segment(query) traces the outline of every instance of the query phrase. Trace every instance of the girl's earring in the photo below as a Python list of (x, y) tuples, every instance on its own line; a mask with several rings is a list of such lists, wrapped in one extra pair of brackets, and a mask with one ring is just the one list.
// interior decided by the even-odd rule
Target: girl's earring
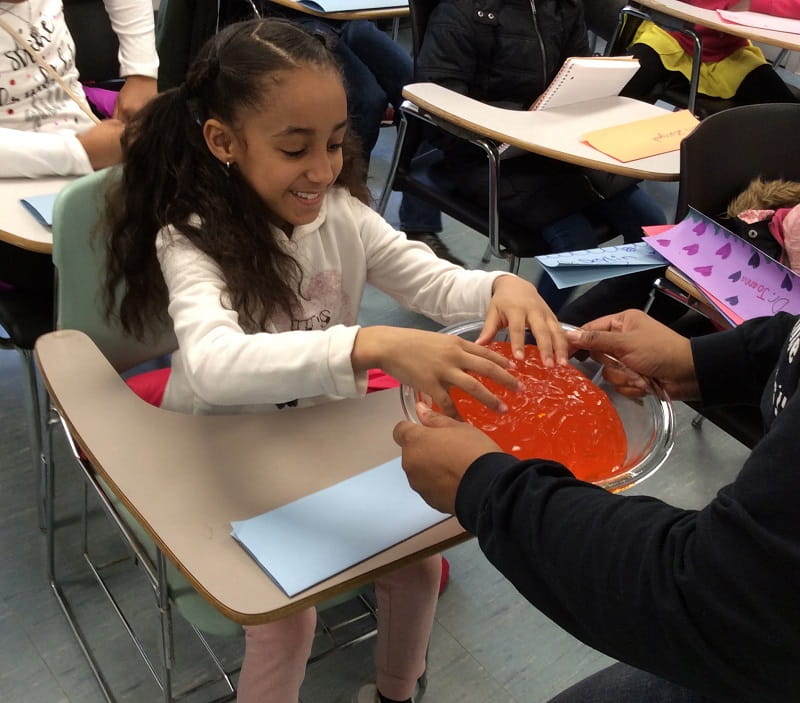
[(226, 161), (225, 164), (227, 169), (230, 170), (231, 164), (231, 162), (230, 161)]

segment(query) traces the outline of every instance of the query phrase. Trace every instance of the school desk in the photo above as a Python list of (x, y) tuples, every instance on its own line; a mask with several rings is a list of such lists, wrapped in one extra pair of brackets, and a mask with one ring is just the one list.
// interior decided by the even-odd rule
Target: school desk
[(635, 7), (640, 6), (650, 13), (658, 13), (682, 20), (692, 25), (700, 25), (729, 34), (793, 51), (800, 51), (800, 34), (756, 28), (722, 21), (716, 11), (700, 8), (679, 0), (632, 0), (631, 5)]
[(398, 7), (370, 8), (369, 0), (365, 0), (363, 9), (335, 12), (324, 12), (316, 10), (296, 0), (271, 0), (278, 5), (310, 15), (332, 20), (369, 20), (392, 19), (392, 39), (396, 40), (399, 32), (399, 22), (401, 18), (409, 15), (409, 8), (407, 0), (398, 0)]
[(200, 416), (172, 412), (149, 405), (133, 394), (85, 333), (66, 329), (40, 337), (35, 350), (43, 378), (54, 402), (70, 426), (75, 439), (103, 479), (189, 581), (215, 608), (234, 621), (248, 625), (275, 620), (371, 581), (380, 574), (470, 538), (453, 517), (289, 599), (230, 535), (231, 521), (249, 518), (385, 463), (400, 453), (391, 436), (395, 423), (404, 418), (398, 388), (362, 397), (267, 414)]
[(50, 177), (36, 179), (0, 178), (0, 240), (31, 251), (42, 253), (52, 253), (52, 233), (49, 227), (43, 224), (21, 203), (21, 199), (31, 196), (58, 192), (74, 178), (68, 177)]
[(406, 99), (426, 111), (455, 125), (525, 150), (577, 165), (641, 179), (660, 181), (673, 181), (679, 178), (679, 150), (625, 163), (616, 160), (582, 142), (582, 135), (591, 131), (666, 114), (670, 112), (663, 108), (640, 101), (618, 96), (594, 100), (589, 108), (587, 103), (578, 103), (548, 110), (511, 110), (495, 107), (432, 83), (416, 83), (405, 86), (403, 94)]

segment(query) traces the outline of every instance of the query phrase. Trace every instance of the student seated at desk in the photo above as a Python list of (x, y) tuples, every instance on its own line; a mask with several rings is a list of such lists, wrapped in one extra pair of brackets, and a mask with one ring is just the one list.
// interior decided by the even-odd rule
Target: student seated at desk
[[(590, 55), (582, 4), (579, 0), (442, 0), (433, 8), (419, 55), (415, 61), (415, 79), (432, 82), (481, 101), (506, 108), (527, 109), (549, 84), (567, 57)], [(500, 216), (512, 222), (534, 237), (542, 237), (552, 253), (589, 248), (599, 245), (592, 222), (608, 223), (615, 234), (621, 234), (627, 243), (642, 238), (641, 226), (667, 222), (661, 209), (629, 179), (588, 170), (532, 153), (503, 160), (498, 183)], [(455, 175), (456, 188), (479, 203), (487, 200), (488, 180), (485, 156), (478, 148), (459, 140), (443, 137), (437, 144), (447, 152), (447, 172)], [(549, 279), (541, 281), (540, 292), (556, 312), (571, 291), (558, 291)]]
[(584, 330), (567, 334), (575, 348), (613, 355), (626, 366), (606, 367), (605, 376), (620, 392), (637, 398), (647, 391), (642, 376), (658, 379), (673, 399), (701, 399), (708, 404), (746, 403), (760, 408), (766, 432), (735, 479), (701, 510), (684, 510), (647, 496), (623, 496), (577, 480), (563, 465), (531, 457), (523, 461), (499, 451), (499, 447), (478, 429), (421, 409), (422, 426), (404, 422), (394, 429), (410, 484), (436, 509), (456, 514), (464, 528), (476, 535), (486, 556), (534, 606), (583, 642), (622, 662), (585, 679), (550, 703), (786, 703), (800, 700), (800, 608), (796, 597), (800, 586), (800, 524), (795, 503), (800, 487), (796, 458), (800, 452), (800, 354), (800, 318), (783, 313), (746, 322), (734, 330), (686, 339), (638, 311), (630, 310), (589, 323)]
[[(106, 5), (119, 40), (121, 73), (127, 79), (117, 101), (115, 118), (98, 123), (91, 117), (75, 64), (75, 46), (66, 24), (61, 0), (2, 0), (0, 4), (0, 166), (0, 178), (33, 178), (49, 176), (81, 175), (119, 162), (122, 154), (120, 142), (125, 120), (155, 94), (158, 59), (156, 55), (152, 3), (148, 0), (106, 0)], [(19, 289), (29, 288), (51, 299), (53, 272), (50, 256), (24, 251), (0, 241), (0, 281)], [(36, 62), (34, 57), (9, 29), (29, 44), (56, 73), (80, 102), (67, 95), (53, 76)]]
[[(702, 59), (698, 89), (699, 94), (729, 100), (738, 105), (778, 102), (795, 102), (796, 98), (767, 61), (760, 49), (744, 38), (696, 25), (694, 29), (702, 39)], [(666, 31), (651, 21), (644, 21), (637, 30), (629, 51), (640, 60), (641, 68), (622, 91), (621, 95), (635, 98), (658, 97), (652, 93), (655, 86), (670, 78), (685, 84), (688, 91), (693, 62), (694, 44), (686, 35), (676, 31)], [(790, 18), (800, 17), (800, 0), (686, 0), (693, 6), (713, 10), (750, 11)]]
[[(565, 363), (566, 344), (556, 320), (530, 283), (503, 272), (469, 271), (434, 256), (428, 248), (394, 230), (369, 207), (360, 152), (348, 136), (346, 92), (335, 56), (322, 40), (289, 21), (270, 19), (231, 24), (210, 40), (194, 60), (183, 86), (162, 93), (136, 117), (126, 142), (123, 178), (108, 200), (111, 231), (107, 288), (109, 311), (115, 309), (115, 294), (124, 287), (119, 316), (124, 327), (138, 338), (146, 334), (146, 322), (168, 309), (179, 342), (162, 407), (190, 413), (275, 412), (286, 406), (304, 406), (365, 392), (368, 369), (376, 367), (431, 395), (440, 406), (453, 413), (448, 389), (459, 386), (491, 407), (502, 410), (497, 398), (466, 372), (476, 370), (511, 388), (515, 383), (503, 358), (476, 344), (431, 332), (382, 326), (359, 328), (357, 318), (365, 284), (370, 282), (406, 306), (445, 323), (485, 316), (484, 342), (506, 325), (520, 355), (526, 326), (532, 328), (551, 363)], [(358, 702), (413, 701), (417, 681), (425, 673), (425, 655), (440, 583), (441, 558), (434, 555), (378, 579), (377, 681), (358, 692)], [(246, 646), (237, 699), (243, 703), (296, 702), (315, 630), (315, 611), (309, 609), (270, 624), (246, 627)]]
[[(119, 162), (121, 155), (120, 140), (126, 119), (156, 94), (157, 59), (152, 4), (147, 0), (107, 0), (106, 5), (120, 44), (120, 70), (126, 81), (117, 100), (115, 118), (97, 124), (90, 115), (75, 63), (75, 46), (65, 21), (61, 0), (3, 0), (0, 4), (0, 19), (9, 29), (0, 26), (0, 171), (0, 177), (31, 177), (81, 175)], [(56, 79), (38, 63), (23, 42), (27, 43), (54, 71), (79, 101), (68, 95)]]
[[(388, 104), (394, 108), (395, 124), (399, 119), (399, 108), (403, 100), (402, 88), (413, 80), (413, 65), (409, 54), (370, 20), (332, 20), (308, 15), (269, 1), (261, 3), (263, 16), (284, 17), (300, 24), (310, 31), (319, 31), (331, 36), (333, 51), (340, 60), (347, 85), (351, 127), (361, 139), (363, 153), (367, 163), (378, 139), (380, 126)], [(399, 210), (400, 229), (411, 239), (425, 243), (439, 256), (460, 265), (464, 265), (438, 236), (442, 229), (441, 212), (434, 207), (412, 195), (402, 194)]]

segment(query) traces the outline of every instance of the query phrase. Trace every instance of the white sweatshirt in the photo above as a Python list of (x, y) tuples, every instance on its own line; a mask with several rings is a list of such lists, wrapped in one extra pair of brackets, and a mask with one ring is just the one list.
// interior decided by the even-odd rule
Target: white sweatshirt
[(157, 252), (169, 293), (169, 311), (179, 343), (162, 407), (195, 414), (271, 412), (279, 405), (296, 400), (301, 407), (334, 398), (362, 395), (366, 390), (366, 374), (354, 375), (350, 356), (358, 329), (357, 318), (366, 282), (372, 284), (406, 307), (444, 324), (485, 317), (494, 280), (505, 272), (468, 271), (436, 257), (425, 245), (411, 241), (341, 187), (330, 190), (318, 218), (312, 224), (296, 227), (290, 240), (280, 233), (284, 245), (304, 270), (302, 312), (293, 320), (283, 315), (271, 321), (264, 332), (247, 333), (239, 323), (237, 313), (225, 307), (226, 287), (216, 264), (170, 227), (158, 233)]
[[(91, 172), (92, 168), (87, 155), (75, 135), (91, 128), (94, 124), (81, 109), (9, 33), (0, 28), (0, 177), (38, 177), (50, 175), (79, 175)], [(74, 93), (83, 96), (75, 63), (75, 47), (65, 22), (61, 0), (26, 0), (20, 3), (0, 2), (0, 17), (24, 38), (52, 66)], [(119, 57), (122, 77), (134, 74), (157, 78), (158, 58), (156, 53), (152, 4), (149, 0), (103, 0), (120, 44)]]

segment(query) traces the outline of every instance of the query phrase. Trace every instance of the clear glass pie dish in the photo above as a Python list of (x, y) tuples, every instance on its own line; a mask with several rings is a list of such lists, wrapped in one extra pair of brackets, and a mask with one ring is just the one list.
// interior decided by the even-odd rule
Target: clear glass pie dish
[[(671, 451), (674, 439), (674, 418), (671, 400), (657, 382), (650, 381), (650, 392), (642, 398), (632, 398), (619, 394), (612, 385), (602, 377), (604, 364), (589, 357), (583, 359), (578, 356), (570, 358), (570, 364), (588, 378), (607, 395), (620, 417), (627, 442), (627, 454), (621, 466), (607, 477), (593, 483), (613, 492), (618, 492), (628, 488), (650, 476), (663, 465)], [(456, 324), (442, 329), (441, 333), (457, 335), (470, 341), (477, 340), (483, 325), (482, 319)], [(406, 417), (413, 422), (419, 422), (415, 408), (420, 393), (406, 385), (402, 385), (400, 389), (402, 406)], [(501, 330), (495, 338), (496, 341), (508, 341), (507, 330)], [(535, 344), (535, 340), (529, 332), (525, 343)], [(605, 363), (619, 363), (610, 356)], [(570, 326), (562, 323), (563, 329), (575, 329)]]

